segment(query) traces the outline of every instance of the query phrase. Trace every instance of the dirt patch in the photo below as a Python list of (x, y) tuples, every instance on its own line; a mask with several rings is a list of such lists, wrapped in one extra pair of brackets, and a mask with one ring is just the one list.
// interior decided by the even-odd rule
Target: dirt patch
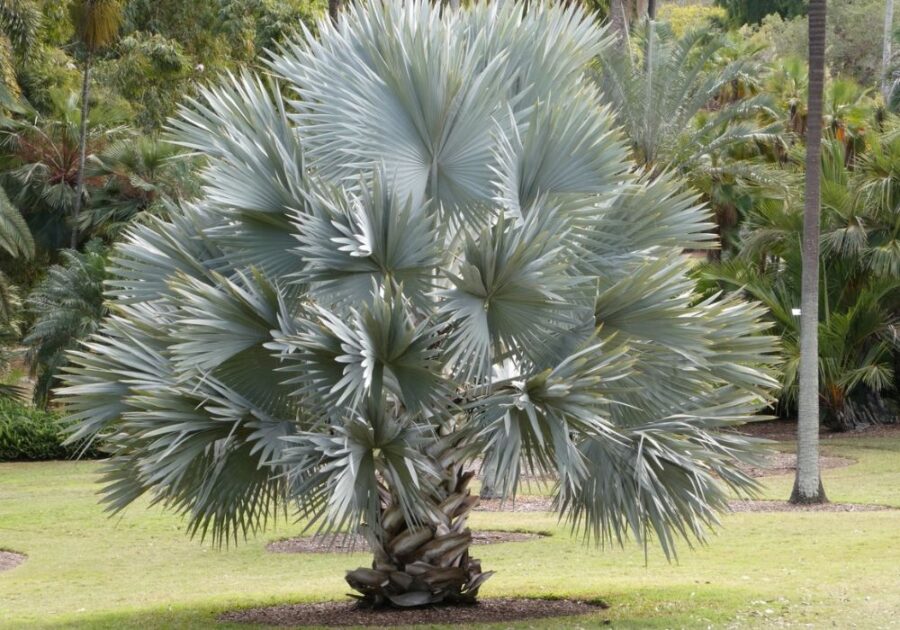
[[(741, 466), (742, 470), (751, 476), (756, 478), (770, 476), (774, 476), (794, 473), (796, 469), (796, 464), (797, 458), (795, 453), (783, 453), (779, 452), (768, 456), (766, 464), (760, 467), (749, 467)], [(819, 461), (820, 469), (829, 469), (845, 467), (855, 464), (855, 460), (847, 458), (832, 456), (820, 456)]]
[(895, 509), (888, 506), (869, 504), (830, 503), (807, 505), (797, 505), (784, 501), (769, 501), (740, 500), (728, 502), (732, 512), (865, 512), (890, 510)]
[(8, 551), (0, 550), (0, 572), (10, 570), (24, 563), (27, 558), (24, 554)]
[(484, 599), (473, 605), (459, 606), (435, 606), (411, 609), (374, 610), (362, 608), (351, 602), (330, 602), (310, 604), (285, 605), (230, 612), (218, 617), (222, 621), (277, 626), (289, 626), (346, 627), (350, 626), (383, 627), (410, 626), (420, 624), (438, 624), (462, 627), (472, 624), (504, 622), (595, 614), (608, 607), (605, 603), (565, 600), (504, 598), (500, 599)]
[[(312, 536), (291, 538), (275, 541), (266, 546), (266, 550), (275, 553), (332, 553), (363, 552), (368, 551), (368, 545), (364, 537), (360, 535), (339, 535), (316, 537)], [(472, 545), (480, 545), (528, 541), (551, 535), (546, 533), (530, 532), (488, 531), (474, 531), (472, 541)]]

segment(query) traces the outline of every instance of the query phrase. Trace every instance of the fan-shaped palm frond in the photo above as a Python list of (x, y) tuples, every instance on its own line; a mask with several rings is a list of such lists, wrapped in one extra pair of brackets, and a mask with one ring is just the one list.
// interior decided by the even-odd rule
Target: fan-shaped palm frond
[(754, 441), (720, 430), (746, 421), (768, 401), (773, 341), (762, 334), (761, 311), (733, 297), (703, 299), (695, 290), (682, 247), (710, 245), (709, 216), (670, 174), (651, 179), (635, 175), (586, 69), (605, 42), (603, 33), (575, 6), (492, 4), (452, 13), (419, 1), (362, 3), (276, 54), (269, 65), (296, 100), (283, 102), (278, 88), (248, 74), (206, 91), (172, 127), (180, 143), (208, 157), (203, 201), (171, 208), (168, 216), (134, 226), (114, 254), (109, 294), (113, 315), (73, 359), (62, 394), (71, 407), (78, 437), (103, 434), (111, 448), (106, 499), (117, 510), (144, 493), (189, 515), (191, 529), (226, 541), (263, 526), (267, 517), (294, 501), (300, 518), (323, 533), (350, 530), (365, 532), (375, 555), (374, 567), (350, 572), (346, 581), (370, 603), (406, 606), (473, 600), (488, 575), (470, 555), (466, 517), (479, 500), (467, 491), (473, 459), (485, 459), (507, 496), (514, 496), (521, 471), (531, 468), (558, 476), (558, 506), (577, 529), (600, 540), (655, 533), (670, 554), (676, 537), (700, 538), (733, 491), (754, 490), (755, 482), (731, 468), (735, 460), (753, 459)]
[(18, 209), (12, 204), (4, 190), (0, 187), (0, 247), (12, 256), (23, 256), (27, 258), (33, 257), (35, 252), (35, 244), (30, 229)]

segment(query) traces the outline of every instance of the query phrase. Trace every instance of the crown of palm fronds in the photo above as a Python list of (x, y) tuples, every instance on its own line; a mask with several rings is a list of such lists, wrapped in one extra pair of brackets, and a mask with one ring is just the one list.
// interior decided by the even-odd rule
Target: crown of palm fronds
[(71, 17), (78, 39), (87, 50), (93, 53), (111, 44), (116, 38), (123, 19), (122, 6), (120, 0), (77, 0), (70, 5)]
[(116, 511), (145, 493), (190, 516), (192, 529), (226, 540), (257, 529), (280, 505), (296, 500), (301, 514), (327, 528), (377, 526), (383, 504), (386, 532), (395, 520), (452, 528), (458, 502), (435, 504), (447, 465), (484, 457), (503, 494), (514, 495), (520, 472), (528, 468), (558, 476), (558, 506), (583, 532), (605, 541), (654, 531), (669, 552), (676, 536), (699, 537), (728, 499), (722, 482), (747, 491), (755, 484), (734, 468), (735, 459), (752, 458), (753, 441), (720, 429), (748, 420), (765, 404), (771, 387), (772, 339), (761, 335), (760, 309), (733, 297), (698, 301), (682, 249), (711, 246), (709, 214), (668, 175), (647, 182), (629, 173), (627, 150), (585, 69), (604, 46), (604, 34), (577, 8), (496, 3), (445, 13), (425, 2), (375, 2), (351, 7), (337, 25), (320, 24), (321, 36), (291, 43), (269, 61), (277, 86), (249, 74), (234, 76), (185, 107), (173, 130), (176, 141), (207, 157), (204, 199), (132, 228), (111, 259), (111, 315), (100, 332), (75, 353), (62, 393), (78, 428), (74, 438), (103, 435), (113, 455), (106, 468), (106, 502)]

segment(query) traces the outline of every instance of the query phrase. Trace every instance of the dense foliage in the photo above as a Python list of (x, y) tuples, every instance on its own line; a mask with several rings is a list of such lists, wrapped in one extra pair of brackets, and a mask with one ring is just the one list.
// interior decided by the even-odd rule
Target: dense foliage
[[(775, 204), (789, 217), (798, 209), (800, 153), (806, 125), (806, 19), (801, 1), (777, 0), (762, 2), (657, 2), (658, 21), (652, 28), (642, 23), (646, 2), (624, 1), (632, 31), (628, 47), (609, 49), (596, 67), (602, 80), (628, 89), (602, 91), (628, 136), (635, 161), (653, 172), (676, 171), (685, 182), (683, 191), (700, 194), (713, 210), (723, 244), (722, 261), (750, 259), (745, 247)], [(152, 216), (167, 217), (170, 207), (201, 196), (197, 172), (203, 161), (160, 139), (159, 132), (182, 100), (222, 73), (258, 64), (264, 53), (303, 29), (317, 30), (315, 19), (326, 11), (325, 0), (201, 0), (189, 3), (164, 0), (108, 2), (122, 13), (114, 39), (96, 52), (91, 74), (83, 204), (77, 224), (79, 251), (98, 240), (108, 247), (118, 241), (131, 223)], [(66, 360), (62, 350), (76, 343), (101, 313), (96, 285), (73, 283), (66, 301), (45, 300), (41, 291), (29, 297), (52, 269), (70, 267), (78, 256), (61, 253), (70, 245), (79, 168), (80, 84), (84, 62), (79, 13), (82, 0), (0, 0), (0, 310), (4, 344), (14, 349), (27, 337), (34, 376), (44, 375), (36, 391), (38, 402), (53, 402), (47, 396)], [(830, 137), (841, 144), (850, 180), (856, 180), (865, 155), (880, 150), (900, 94), (883, 104), (876, 86), (880, 76), (884, 0), (830, 0), (828, 16), (826, 123)], [(897, 386), (886, 383), (875, 397), (876, 413), (861, 412), (860, 417), (893, 420)], [(82, 322), (57, 342), (47, 345), (46, 324), (68, 320)], [(607, 0), (582, 3), (596, 20), (606, 19), (611, 4)], [(888, 320), (898, 314), (890, 293), (877, 300)], [(789, 417), (792, 406), (789, 386), (778, 409)], [(790, 333), (779, 327), (790, 349)], [(30, 330), (40, 322), (44, 333)], [(97, 263), (103, 254), (89, 253)]]
[(767, 16), (774, 14), (784, 18), (790, 18), (800, 15), (805, 15), (807, 8), (807, 0), (715, 0), (715, 4), (725, 9), (730, 19), (738, 25), (759, 23)]
[(0, 399), (0, 462), (15, 461), (36, 461), (70, 459), (80, 456), (87, 457), (98, 457), (101, 453), (93, 446), (85, 449), (83, 444), (66, 444), (65, 427), (58, 413), (39, 409), (15, 400)]

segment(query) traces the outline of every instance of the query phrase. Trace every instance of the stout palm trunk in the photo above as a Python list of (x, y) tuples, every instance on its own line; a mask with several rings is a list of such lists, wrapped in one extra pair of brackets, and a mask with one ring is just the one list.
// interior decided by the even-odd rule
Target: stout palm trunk
[(819, 364), (818, 340), (819, 286), (820, 196), (822, 123), (826, 5), (826, 0), (812, 0), (809, 9), (809, 84), (803, 250), (803, 270), (802, 274), (799, 385), (798, 460), (796, 477), (791, 499), (792, 503), (818, 503), (826, 501), (820, 474), (818, 458), (819, 406), (818, 368)]
[(446, 470), (441, 484), (432, 500), (431, 514), (423, 514), (423, 522), (412, 526), (406, 522), (397, 500), (385, 491), (378, 525), (363, 530), (374, 553), (372, 568), (361, 568), (348, 572), (346, 580), (365, 604), (375, 607), (390, 605), (406, 607), (442, 603), (474, 603), (480, 587), (494, 572), (482, 572), (480, 561), (471, 557), (469, 549), (472, 542), (472, 534), (467, 524), (469, 513), (478, 505), (479, 497), (470, 493), (468, 486), (475, 472), (466, 472), (461, 464), (451, 464)]

